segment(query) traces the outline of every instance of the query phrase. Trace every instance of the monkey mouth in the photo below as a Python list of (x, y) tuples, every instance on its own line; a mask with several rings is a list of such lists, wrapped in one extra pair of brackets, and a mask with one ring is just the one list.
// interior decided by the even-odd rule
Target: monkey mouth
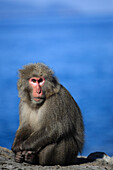
[(34, 101), (39, 102), (37, 101), (44, 100), (44, 98), (40, 97), (34, 97), (34, 99), (33, 97)]
[(34, 100), (38, 102), (39, 100), (40, 102), (40, 98), (36, 98), (35, 96)]

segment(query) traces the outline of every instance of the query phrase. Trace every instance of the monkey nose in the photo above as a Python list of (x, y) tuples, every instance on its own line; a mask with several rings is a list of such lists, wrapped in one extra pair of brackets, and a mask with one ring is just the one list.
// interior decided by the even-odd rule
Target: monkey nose
[(36, 91), (39, 95), (41, 93), (41, 89), (37, 89)]
[(41, 94), (41, 91), (36, 92), (39, 94)]

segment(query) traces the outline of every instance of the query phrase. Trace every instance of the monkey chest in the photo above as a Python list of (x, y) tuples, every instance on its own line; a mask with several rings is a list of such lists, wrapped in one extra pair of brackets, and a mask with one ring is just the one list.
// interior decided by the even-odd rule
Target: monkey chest
[(39, 130), (37, 129), (42, 127), (40, 126), (43, 126), (43, 120), (45, 119), (44, 116), (45, 118), (44, 114), (45, 115), (43, 110), (41, 109), (37, 109), (39, 110), (34, 109), (34, 110), (29, 108), (26, 112), (26, 107), (22, 109), (21, 112), (21, 122), (22, 126), (26, 126), (24, 125), (30, 126), (33, 130), (37, 130), (35, 129)]

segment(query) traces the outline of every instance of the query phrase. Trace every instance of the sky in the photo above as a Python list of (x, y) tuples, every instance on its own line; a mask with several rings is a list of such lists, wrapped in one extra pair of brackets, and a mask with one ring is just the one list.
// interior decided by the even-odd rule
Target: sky
[(70, 14), (88, 14), (105, 15), (109, 15), (113, 14), (113, 0), (78, 0), (80, 1), (74, 0), (0, 0), (0, 17), (13, 17), (16, 15), (28, 15), (29, 13), (32, 15), (38, 15), (56, 13), (60, 15), (65, 14), (69, 15)]
[[(1, 65), (0, 69), (2, 69), (3, 76), (1, 76), (1, 82), (5, 84), (4, 88), (7, 86), (9, 79), (11, 83), (11, 87), (8, 87), (8, 96), (4, 95), (3, 100), (6, 107), (6, 102), (7, 104), (6, 114), (3, 114), (1, 118), (1, 127), (3, 125), (0, 135), (7, 135), (2, 137), (4, 147), (7, 142), (11, 145), (12, 132), (14, 135), (17, 125), (17, 103), (17, 94), (14, 90), (16, 81), (17, 69), (20, 68), (27, 63), (39, 61), (43, 61), (54, 68), (56, 75), (59, 74), (59, 79), (69, 90), (75, 98), (80, 103), (80, 107), (83, 111), (86, 127), (86, 141), (88, 150), (98, 148), (103, 148), (110, 153), (113, 153), (111, 150), (113, 143), (113, 138), (112, 121), (113, 117), (112, 112), (112, 81), (112, 72), (113, 36), (112, 22), (113, 14), (113, 0), (0, 0), (0, 35)], [(47, 15), (51, 16), (58, 15), (64, 16), (73, 15), (89, 15), (105, 16), (110, 15), (110, 17), (105, 17), (99, 19), (95, 17), (87, 18), (88, 17), (74, 17), (70, 20), (71, 17), (59, 17), (53, 18), (49, 21), (50, 17), (43, 19), (39, 16), (45, 16)], [(4, 72), (9, 70), (11, 74), (7, 74), (4, 78)], [(6, 119), (7, 116), (11, 117), (11, 113), (13, 116), (10, 120)], [(80, 24), (77, 25), (79, 18), (81, 18)], [(6, 128), (4, 123), (8, 120)], [(5, 106), (2, 104), (1, 103), (1, 109)], [(36, 15), (36, 19), (32, 20), (33, 16), (35, 18)], [(70, 83), (71, 79), (72, 75), (72, 83)], [(14, 123), (11, 122), (13, 118)], [(96, 136), (96, 143), (94, 139)], [(13, 95), (10, 95), (11, 91)]]

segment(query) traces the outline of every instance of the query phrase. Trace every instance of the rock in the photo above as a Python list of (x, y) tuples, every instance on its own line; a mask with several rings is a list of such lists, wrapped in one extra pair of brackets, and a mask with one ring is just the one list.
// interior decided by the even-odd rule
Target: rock
[(66, 170), (99, 170), (112, 170), (113, 168), (113, 157), (110, 157), (103, 152), (98, 152), (92, 153), (87, 157), (82, 156), (78, 156), (76, 160), (76, 164), (75, 165), (67, 166), (58, 166), (60, 165), (54, 166), (47, 166), (33, 165), (25, 163), (16, 163), (14, 160), (14, 153), (12, 151), (5, 148), (0, 147), (0, 170), (33, 170)]
[(95, 152), (90, 154), (89, 154), (87, 158), (87, 159), (94, 160), (98, 159), (102, 159), (108, 162), (112, 161), (111, 160), (111, 159), (106, 153), (102, 152)]

